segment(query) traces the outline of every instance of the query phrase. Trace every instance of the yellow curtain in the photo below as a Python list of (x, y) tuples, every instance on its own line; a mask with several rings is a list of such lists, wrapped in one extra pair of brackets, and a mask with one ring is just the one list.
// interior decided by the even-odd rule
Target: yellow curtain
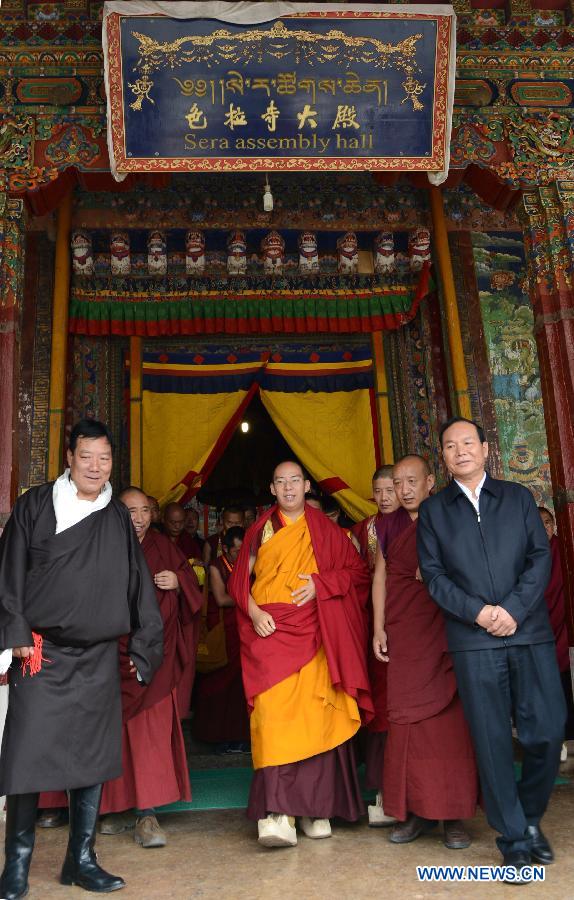
[[(244, 390), (221, 394), (159, 393), (143, 390), (143, 481), (146, 492), (160, 499), (162, 505), (173, 500), (178, 500), (191, 488), (194, 476), (200, 480), (202, 470), (229, 423), (245, 400), (248, 392)], [(201, 486), (198, 480), (195, 487)]]
[(371, 403), (369, 390), (321, 392), (281, 392), (261, 389), (260, 393), (262, 401), (271, 418), (287, 442), (314, 480), (337, 499), (347, 514), (357, 521), (376, 512), (376, 506), (367, 499), (372, 495), (372, 475), (376, 468), (376, 461)]

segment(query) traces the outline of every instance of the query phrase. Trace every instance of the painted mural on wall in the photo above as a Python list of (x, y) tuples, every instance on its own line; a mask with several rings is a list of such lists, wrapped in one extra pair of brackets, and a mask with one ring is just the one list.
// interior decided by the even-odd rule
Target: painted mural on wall
[(500, 448), (505, 478), (522, 483), (531, 490), (538, 504), (549, 504), (552, 495), (537, 350), (533, 330), (533, 317), (525, 280), (526, 267), (522, 235), (518, 232), (472, 233), (472, 240), (485, 337), (491, 370)]

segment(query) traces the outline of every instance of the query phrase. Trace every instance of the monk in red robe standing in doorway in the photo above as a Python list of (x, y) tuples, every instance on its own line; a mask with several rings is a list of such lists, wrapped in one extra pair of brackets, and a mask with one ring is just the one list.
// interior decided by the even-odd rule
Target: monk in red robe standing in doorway
[(164, 625), (164, 660), (150, 685), (144, 688), (138, 682), (123, 646), (120, 643), (123, 725), (123, 775), (104, 785), (101, 810), (104, 816), (99, 828), (102, 834), (117, 834), (134, 824), (133, 816), (118, 815), (136, 808), (139, 812), (135, 824), (135, 841), (145, 848), (165, 846), (166, 837), (155, 816), (154, 807), (191, 798), (187, 761), (177, 704), (177, 686), (183, 670), (196, 664), (183, 640), (183, 630), (199, 613), (203, 599), (191, 566), (179, 549), (165, 536), (150, 528), (151, 517), (147, 496), (137, 488), (127, 488), (120, 496), (120, 500), (127, 506), (153, 580)]
[[(200, 621), (200, 612), (183, 624), (183, 635), (182, 639), (189, 662), (184, 668), (179, 681), (177, 690), (179, 713), (182, 719), (189, 714), (193, 687), (195, 676), (195, 661), (199, 637)], [(173, 502), (166, 505), (163, 512), (163, 524), (165, 533), (169, 539), (182, 553), (191, 565), (202, 564), (202, 559), (195, 557), (196, 549), (195, 543), (185, 529), (187, 513), (181, 504)]]
[(244, 521), (245, 517), (244, 512), (240, 507), (232, 506), (228, 506), (223, 509), (221, 516), (221, 529), (207, 537), (203, 549), (203, 557), (205, 564), (215, 563), (216, 559), (222, 555), (223, 551), (223, 537), (228, 529), (232, 527), (244, 527)]
[(351, 739), (360, 727), (362, 715), (367, 718), (373, 713), (366, 667), (366, 606), (369, 584), (368, 569), (341, 528), (304, 502), (310, 484), (298, 462), (284, 462), (275, 468), (271, 489), (278, 502), (249, 529), (227, 588), (237, 604), (245, 692), (251, 712), (250, 724), (254, 774), (247, 816), (258, 822), (259, 843), (268, 847), (296, 845), (295, 816), (300, 817), (300, 827), (308, 838), (327, 838), (331, 836), (330, 818), (338, 816), (355, 821), (364, 809), (357, 778)]
[[(374, 605), (384, 610), (384, 618), (375, 617), (374, 648), (377, 658), (388, 664), (387, 696), (389, 729), (385, 751), (384, 788), (385, 811), (400, 821), (389, 834), (392, 843), (408, 843), (436, 826), (438, 820), (444, 820), (444, 845), (453, 850), (470, 846), (470, 838), (460, 820), (475, 816), (478, 795), (478, 777), (470, 734), (458, 695), (452, 660), (447, 650), (446, 633), (443, 616), (420, 579), (416, 546), (418, 509), (435, 484), (426, 459), (410, 454), (393, 467), (393, 481), (399, 501), (409, 514), (412, 523), (388, 546), (384, 603)], [(379, 590), (375, 579), (373, 590)]]
[(249, 721), (242, 677), (239, 636), (237, 627), (235, 602), (227, 591), (227, 585), (242, 545), (244, 537), (244, 529), (234, 525), (226, 531), (222, 539), (223, 553), (210, 564), (210, 593), (207, 617), (207, 627), (211, 630), (218, 622), (222, 613), (224, 626), (227, 664), (216, 670), (199, 676), (194, 701), (193, 734), (198, 740), (219, 745), (219, 752), (240, 752), (249, 750)]

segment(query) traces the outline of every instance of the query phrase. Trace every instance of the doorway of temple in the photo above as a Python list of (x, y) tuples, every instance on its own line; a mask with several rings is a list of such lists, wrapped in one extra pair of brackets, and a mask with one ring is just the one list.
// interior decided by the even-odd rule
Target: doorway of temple
[(230, 797), (244, 798), (251, 776), (250, 736), (246, 702), (242, 682), (238, 635), (233, 607), (218, 607), (219, 602), (227, 602), (226, 583), (243, 540), (248, 516), (253, 519), (273, 502), (270, 486), (274, 468), (279, 462), (296, 457), (267, 412), (258, 393), (255, 393), (237, 424), (225, 450), (196, 496), (197, 508), (210, 515), (202, 515), (205, 536), (210, 541), (206, 600), (203, 612), (206, 627), (213, 629), (222, 628), (225, 638), (224, 664), (212, 671), (201, 671), (200, 654), (190, 710), (186, 723), (190, 769), (197, 775), (205, 793), (205, 802), (215, 802), (221, 790), (228, 804)]
[(165, 502), (174, 499), (199, 511), (199, 537), (215, 536), (207, 569), (210, 579), (204, 605), (205, 625), (211, 631), (219, 626), (226, 638), (225, 662), (211, 671), (197, 671), (190, 712), (183, 722), (194, 794), (192, 808), (245, 806), (252, 774), (247, 711), (242, 683), (237, 630), (233, 628), (234, 610), (216, 604), (213, 578), (224, 584), (228, 565), (234, 563), (227, 551), (235, 551), (242, 536), (226, 549), (217, 538), (219, 527), (229, 527), (229, 537), (250, 506), (258, 515), (274, 501), (269, 488), (275, 466), (288, 458), (300, 462), (310, 473), (314, 489), (324, 496), (332, 496), (358, 519), (369, 512), (370, 480), (378, 460), (372, 355), (370, 341), (360, 338), (341, 340), (246, 342), (172, 347), (143, 352), (144, 484)]
[(272, 502), (269, 486), (274, 467), (281, 461), (294, 457), (294, 452), (283, 437), (264, 406), (259, 395), (255, 393), (235, 430), (223, 454), (197, 495), (200, 504), (221, 509), (226, 506), (264, 506)]

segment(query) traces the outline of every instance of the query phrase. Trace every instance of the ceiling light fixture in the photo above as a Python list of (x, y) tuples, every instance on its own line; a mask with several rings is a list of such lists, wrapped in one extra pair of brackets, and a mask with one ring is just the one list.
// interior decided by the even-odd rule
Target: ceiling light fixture
[(269, 182), (266, 175), (265, 183), (265, 187), (263, 197), (263, 208), (265, 212), (270, 212), (273, 210), (274, 202)]

